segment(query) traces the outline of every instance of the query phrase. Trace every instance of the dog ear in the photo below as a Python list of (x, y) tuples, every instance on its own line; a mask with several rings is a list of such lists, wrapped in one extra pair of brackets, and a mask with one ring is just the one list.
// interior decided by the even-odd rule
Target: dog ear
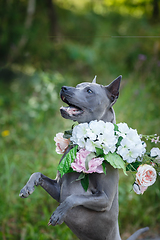
[(119, 76), (107, 86), (106, 85), (107, 93), (107, 94), (109, 98), (111, 101), (111, 106), (113, 106), (113, 104), (117, 101), (119, 94), (120, 83), (122, 78), (121, 74), (120, 76)]
[(96, 83), (96, 79), (97, 77), (96, 74), (92, 82), (92, 83)]

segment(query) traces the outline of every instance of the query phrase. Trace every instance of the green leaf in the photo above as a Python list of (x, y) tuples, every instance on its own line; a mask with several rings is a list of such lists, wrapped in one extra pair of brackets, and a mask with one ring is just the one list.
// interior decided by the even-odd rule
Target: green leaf
[(83, 172), (79, 175), (78, 179), (74, 180), (77, 181), (81, 180), (85, 178), (85, 173)]
[(118, 127), (115, 123), (114, 126), (114, 131), (118, 131)]
[(81, 184), (85, 191), (87, 191), (89, 184), (89, 178), (88, 174), (85, 174), (85, 176), (82, 180), (81, 178)]
[(104, 174), (106, 175), (106, 165), (104, 161), (103, 161), (102, 165)]
[(63, 138), (69, 139), (72, 135), (72, 131), (74, 130), (70, 129), (72, 130), (68, 130), (64, 132)]
[(115, 168), (121, 169), (122, 168), (125, 175), (127, 175), (126, 170), (125, 163), (121, 157), (116, 153), (115, 152), (113, 153), (109, 152), (107, 155), (106, 154), (104, 159), (108, 161), (106, 162), (108, 162)]
[(133, 172), (137, 171), (137, 168), (143, 163), (139, 162), (135, 162), (133, 163), (129, 163), (126, 167), (126, 171), (130, 171)]
[(123, 137), (121, 135), (118, 139), (117, 145), (116, 143), (117, 148), (121, 145), (120, 142), (122, 141)]
[(85, 174), (86, 173), (82, 172), (77, 179), (72, 181), (71, 183), (74, 182), (79, 181), (85, 178)]
[(99, 157), (104, 157), (104, 154), (103, 149), (97, 148), (96, 146), (96, 156)]
[(74, 172), (74, 170), (70, 167), (68, 171), (66, 172), (69, 173)]
[(87, 171), (89, 168), (89, 161), (97, 156), (96, 155), (94, 152), (92, 152), (89, 154), (88, 155), (86, 158), (85, 163), (85, 167)]
[(71, 163), (75, 161), (73, 160), (75, 160), (77, 151), (78, 145), (77, 145), (73, 148), (67, 153), (59, 164), (58, 167), (59, 173), (60, 171), (61, 177), (65, 174), (65, 173), (70, 172)]

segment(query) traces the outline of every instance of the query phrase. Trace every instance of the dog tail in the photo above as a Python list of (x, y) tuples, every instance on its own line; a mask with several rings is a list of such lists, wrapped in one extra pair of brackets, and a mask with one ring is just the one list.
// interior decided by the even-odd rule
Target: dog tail
[(149, 230), (149, 227), (144, 227), (146, 228), (142, 228), (138, 230), (132, 235), (126, 240), (136, 240), (139, 235)]

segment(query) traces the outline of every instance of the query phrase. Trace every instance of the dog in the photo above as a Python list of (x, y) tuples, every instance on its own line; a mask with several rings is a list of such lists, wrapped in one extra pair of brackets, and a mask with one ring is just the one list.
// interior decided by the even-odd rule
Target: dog
[[(49, 225), (54, 225), (65, 223), (80, 240), (121, 240), (118, 222), (118, 184), (119, 180), (118, 169), (113, 168), (110, 164), (106, 164), (107, 174), (103, 174), (95, 173), (89, 174), (89, 186), (86, 192), (81, 185), (80, 181), (75, 181), (79, 176), (80, 174), (76, 172), (68, 173), (61, 177), (59, 171), (55, 180), (49, 178), (38, 172), (32, 174), (27, 183), (20, 192), (19, 196), (25, 198), (32, 194), (36, 186), (40, 185), (46, 191), (60, 204), (53, 213), (49, 221)], [(118, 99), (120, 84), (122, 76), (119, 76), (107, 86), (100, 85), (96, 83), (96, 77), (91, 84), (87, 82), (81, 83), (74, 87), (63, 86), (61, 89), (60, 96), (64, 103), (68, 104), (68, 107), (61, 107), (60, 111), (63, 118), (68, 119), (82, 123), (86, 122), (88, 123), (93, 120), (102, 120), (105, 122), (110, 122), (115, 123), (116, 121), (114, 111), (112, 107)], [(139, 230), (127, 240), (134, 240), (138, 235), (147, 230), (147, 228)], [(72, 149), (69, 147), (64, 154), (61, 160)]]

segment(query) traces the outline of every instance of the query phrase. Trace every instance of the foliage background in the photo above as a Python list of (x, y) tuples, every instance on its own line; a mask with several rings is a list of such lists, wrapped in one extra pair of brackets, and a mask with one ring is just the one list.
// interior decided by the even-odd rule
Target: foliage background
[[(61, 104), (59, 92), (62, 85), (75, 85), (83, 81), (91, 81), (96, 74), (98, 83), (107, 85), (119, 75), (123, 74), (120, 96), (114, 108), (117, 116), (117, 122), (126, 122), (133, 128), (137, 128), (139, 133), (148, 134), (156, 133), (160, 135), (159, 121), (160, 115), (160, 79), (160, 17), (159, 13), (160, 5), (159, 0), (108, 0), (95, 1), (87, 0), (78, 1), (74, 0), (37, 0), (0, 0), (0, 14), (1, 18), (0, 27), (0, 132), (0, 161), (1, 165), (0, 172), (0, 238), (4, 240), (9, 239), (46, 239), (61, 239), (66, 240), (77, 239), (65, 225), (53, 227), (48, 227), (47, 222), (57, 205), (55, 201), (49, 197), (43, 189), (39, 188), (28, 199), (20, 199), (18, 195), (20, 190), (33, 172), (39, 171), (53, 179), (56, 175), (56, 170), (59, 158), (55, 151), (55, 147), (53, 139), (56, 133), (71, 127), (72, 123), (61, 118), (59, 111)], [(131, 176), (127, 178), (120, 172), (119, 195), (120, 211), (119, 222), (122, 238), (125, 239), (138, 228), (147, 226), (151, 227), (149, 235), (157, 235), (160, 228), (160, 179), (141, 196), (137, 196), (132, 190), (132, 184), (134, 180)]]

